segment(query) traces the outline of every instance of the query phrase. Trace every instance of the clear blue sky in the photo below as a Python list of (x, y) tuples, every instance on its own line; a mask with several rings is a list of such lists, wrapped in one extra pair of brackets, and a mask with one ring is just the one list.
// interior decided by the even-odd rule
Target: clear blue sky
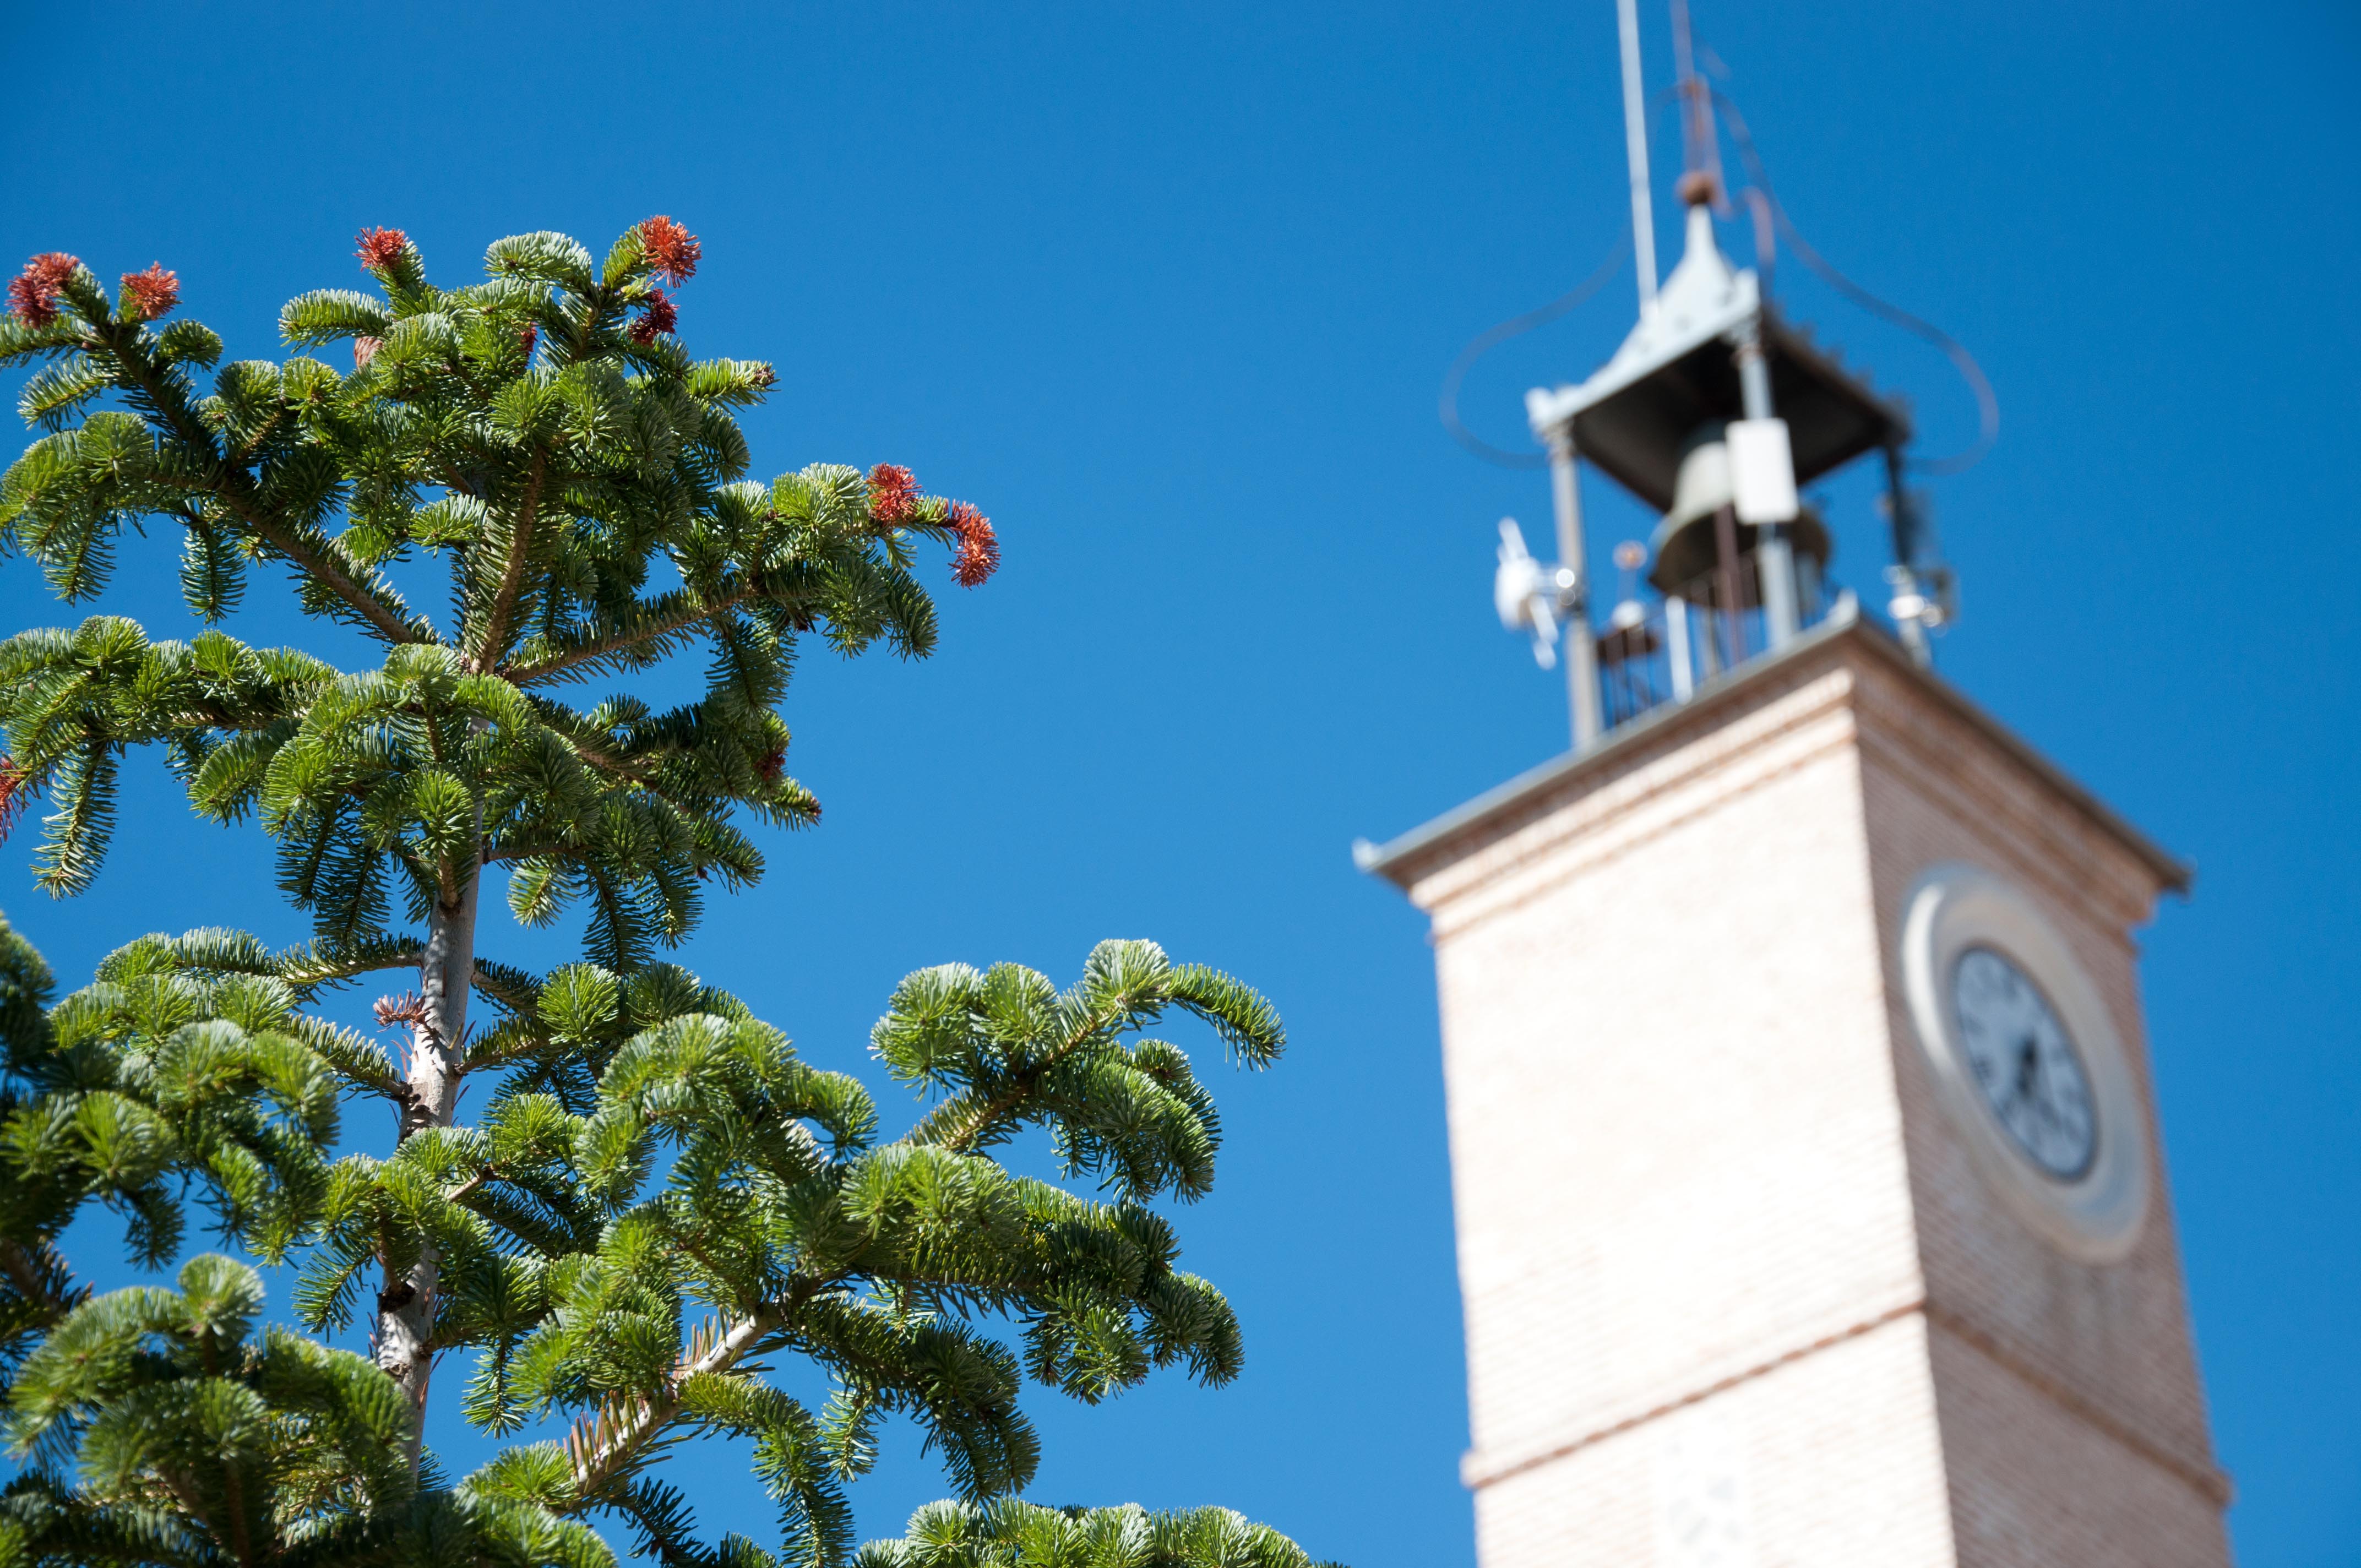
[[(715, 916), (686, 955), (832, 1065), (861, 1068), (865, 1030), (896, 976), (930, 961), (1018, 958), (1069, 980), (1095, 938), (1140, 934), (1244, 973), (1284, 1008), (1294, 1054), (1268, 1078), (1221, 1081), (1230, 1138), (1218, 1192), (1182, 1220), (1190, 1262), (1232, 1290), (1249, 1335), (1246, 1376), (1218, 1394), (1166, 1382), (1098, 1411), (1034, 1398), (1049, 1442), (1041, 1499), (1232, 1504), (1362, 1568), (1470, 1563), (1469, 1507), (1454, 1473), (1466, 1433), (1431, 970), (1418, 916), (1349, 867), (1348, 840), (1401, 830), (1562, 746), (1558, 688), (1490, 619), (1492, 521), (1546, 515), (1543, 485), (1466, 457), (1435, 425), (1435, 382), (1463, 341), (1587, 273), (1624, 221), (1611, 5), (849, 7), (50, 5), (15, 20), (17, 60), (0, 119), (0, 258), (64, 247), (109, 275), (161, 258), (235, 354), (272, 355), (275, 306), (302, 288), (356, 285), (355, 230), (400, 225), (456, 282), (499, 235), (559, 227), (597, 245), (656, 211), (699, 232), (708, 259), (681, 302), (691, 347), (777, 361), (781, 389), (752, 423), (760, 469), (895, 459), (995, 517), (1007, 565), (974, 596), (948, 586), (943, 650), (920, 667), (807, 658), (790, 704), (795, 769), (829, 807), (819, 832), (774, 846), (768, 883)], [(2248, 1568), (2325, 1568), (2361, 1556), (2361, 1069), (2356, 1047), (2356, 505), (2361, 325), (2349, 164), (2361, 31), (2335, 5), (1698, 4), (1697, 16), (1805, 233), (1840, 267), (1972, 345), (2004, 399), (2004, 440), (1987, 463), (1938, 491), (1967, 615), (1941, 649), (1945, 672), (2200, 869), (2145, 938), (2156, 1064), (2202, 1353)], [(254, 836), (195, 827), (155, 765), (137, 765), (115, 864), (85, 899), (52, 905), (27, 885), (28, 832), (0, 854), (0, 901), (71, 981), (135, 933), (226, 920), (291, 939)], [(1588, 309), (1488, 361), (1468, 388), (1470, 419), (1513, 440), (1524, 385), (1584, 374), (1629, 324), (1628, 274)], [(1970, 433), (1968, 405), (1930, 352), (1786, 275), (1788, 305), (1916, 403), (1931, 448)], [(888, 1533), (939, 1481), (906, 1441), (858, 1495), (864, 1533)], [(160, 540), (129, 545), (116, 607), (163, 633), (183, 627)], [(768, 1510), (732, 1458), (709, 1453), (688, 1478), (708, 1524), (768, 1530)], [(1838, 487), (1840, 577), (1875, 582), (1876, 532), (1856, 488)], [(0, 563), (0, 625), (62, 620), (25, 562)], [(1600, 553), (1647, 521), (1592, 488)], [(547, 962), (559, 945), (494, 932), (492, 950)], [(1660, 5), (1648, 3), (1654, 76), (1669, 71)], [(275, 609), (243, 629), (264, 640), (301, 634)]]

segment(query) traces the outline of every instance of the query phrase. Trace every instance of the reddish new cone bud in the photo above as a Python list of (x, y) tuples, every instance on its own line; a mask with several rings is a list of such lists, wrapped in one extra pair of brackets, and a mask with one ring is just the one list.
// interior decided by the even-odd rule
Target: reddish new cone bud
[(906, 518), (917, 493), (915, 477), (909, 467), (881, 462), (873, 467), (867, 477), (869, 507), (872, 517), (879, 522), (895, 523)]
[(973, 588), (990, 578), (998, 566), (1000, 556), (996, 535), (989, 520), (972, 505), (963, 501), (951, 503), (948, 522), (959, 541), (952, 563), (953, 577), (964, 587)]
[(144, 271), (121, 275), (123, 291), (132, 298), (142, 321), (155, 321), (170, 312), (178, 302), (179, 288), (177, 274), (162, 268), (160, 262), (156, 262)]
[(402, 993), (379, 999), (374, 1004), (373, 1012), (380, 1027), (390, 1027), (398, 1024), (413, 1025), (426, 1020), (428, 1012), (424, 1000), (416, 993)]
[(644, 251), (655, 273), (676, 287), (694, 275), (701, 257), (701, 245), (697, 238), (667, 216), (658, 215), (643, 221), (638, 227)]
[(17, 278), (10, 281), (7, 291), (9, 308), (19, 319), (35, 327), (48, 326), (57, 319), (56, 303), (63, 286), (79, 263), (77, 258), (65, 253), (44, 253), (31, 258)]
[(658, 335), (673, 332), (676, 323), (676, 307), (662, 290), (651, 290), (646, 299), (639, 302), (642, 314), (628, 327), (628, 334), (633, 341), (644, 346), (653, 344)]
[(400, 229), (376, 228), (366, 231), (356, 236), (358, 248), (356, 254), (367, 269), (375, 272), (387, 269), (400, 257), (407, 242), (405, 233)]
[(534, 350), (537, 341), (537, 326), (530, 323), (520, 330), (518, 336), (525, 354), (529, 357)]
[(9, 757), (0, 756), (0, 843), (5, 843), (16, 818), (29, 802), (28, 777)]

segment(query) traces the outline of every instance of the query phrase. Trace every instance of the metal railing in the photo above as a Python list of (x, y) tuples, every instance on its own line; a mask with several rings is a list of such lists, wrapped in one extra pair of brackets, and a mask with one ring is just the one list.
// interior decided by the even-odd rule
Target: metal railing
[[(1669, 703), (1685, 702), (1706, 684), (1770, 651), (1769, 624), (1751, 584), (1735, 573), (1717, 572), (1685, 586), (1652, 605), (1628, 596), (1614, 607), (1606, 625), (1595, 632), (1604, 727), (1610, 730)], [(1798, 625), (1806, 628), (1824, 620), (1840, 593), (1816, 572), (1798, 572)]]

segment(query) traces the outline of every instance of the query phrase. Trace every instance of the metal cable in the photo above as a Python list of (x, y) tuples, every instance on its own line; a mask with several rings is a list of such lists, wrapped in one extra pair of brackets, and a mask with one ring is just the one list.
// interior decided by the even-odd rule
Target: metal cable
[[(1439, 401), (1440, 420), (1453, 438), (1478, 458), (1512, 469), (1538, 469), (1547, 466), (1547, 455), (1515, 452), (1491, 445), (1466, 429), (1457, 412), (1458, 393), (1466, 374), (1481, 356), (1500, 343), (1554, 320), (1582, 304), (1614, 275), (1633, 236), (1629, 221), (1613, 248), (1588, 278), (1554, 302), (1499, 324), (1470, 343), (1445, 376)], [(1661, 89), (1649, 100), (1650, 122), (1646, 134), (1652, 151), (1655, 137), (1653, 118), (1679, 91), (1677, 85)]]
[(1974, 466), (1993, 447), (1999, 432), (2000, 411), (1996, 394), (1972, 355), (1960, 343), (1935, 325), (1877, 297), (1843, 276), (1804, 239), (1780, 202), (1740, 111), (1727, 95), (1715, 89), (1710, 95), (1723, 112), (1733, 140), (1754, 184), (1762, 191), (1778, 229), (1799, 259), (1838, 292), (1860, 307), (1935, 345), (1949, 358), (1978, 402), (1979, 438), (1964, 450), (1940, 458), (1912, 460), (1911, 467), (1937, 477), (1958, 474)]
[[(1779, 200), (1741, 113), (1727, 94), (1708, 87), (1711, 101), (1722, 110), (1734, 142), (1771, 219), (1801, 261), (1849, 302), (1933, 345), (1950, 360), (1978, 404), (1979, 435), (1967, 448), (1940, 458), (1910, 460), (1909, 467), (1931, 477), (1949, 477), (1970, 469), (1988, 454), (1998, 439), (2000, 411), (1996, 393), (1971, 353), (1960, 342), (1932, 323), (1883, 300), (1841, 274), (1806, 240)], [(1547, 466), (1545, 454), (1515, 452), (1492, 445), (1466, 429), (1458, 413), (1458, 393), (1474, 363), (1499, 344), (1556, 320), (1584, 303), (1616, 273), (1629, 246), (1631, 234), (1628, 223), (1615, 245), (1593, 273), (1556, 301), (1496, 325), (1469, 343), (1445, 376), (1438, 402), (1441, 421), (1453, 438), (1477, 457), (1506, 468), (1532, 470)], [(1762, 243), (1758, 213), (1758, 264), (1768, 288), (1773, 248)], [(1651, 108), (1658, 111), (1677, 87), (1654, 93)]]
[(1494, 446), (1466, 429), (1458, 413), (1458, 394), (1466, 375), (1478, 359), (1501, 343), (1559, 318), (1587, 302), (1619, 271), (1631, 237), (1629, 224), (1601, 263), (1580, 284), (1549, 303), (1498, 324), (1474, 339), (1454, 362), (1443, 382), (1438, 409), (1444, 426), (1464, 447), (1483, 460), (1513, 469), (1539, 469), (1549, 462), (1545, 454), (1516, 452)]

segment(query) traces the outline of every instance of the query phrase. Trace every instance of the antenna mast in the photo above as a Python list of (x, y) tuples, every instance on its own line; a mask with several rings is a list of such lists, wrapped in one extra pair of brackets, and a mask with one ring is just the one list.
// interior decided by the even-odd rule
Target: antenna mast
[(1719, 144), (1708, 91), (1697, 72), (1687, 0), (1670, 0), (1676, 78), (1683, 103), (1684, 174), (1679, 187), (1684, 202), (1698, 200), (1695, 181), (1707, 181), (1704, 198), (1720, 217), (1729, 215), (1723, 187)]
[(1632, 214), (1632, 234), (1641, 318), (1645, 321), (1653, 315), (1657, 289), (1657, 278), (1649, 168), (1646, 110), (1636, 0), (1618, 0), (1622, 80)]

